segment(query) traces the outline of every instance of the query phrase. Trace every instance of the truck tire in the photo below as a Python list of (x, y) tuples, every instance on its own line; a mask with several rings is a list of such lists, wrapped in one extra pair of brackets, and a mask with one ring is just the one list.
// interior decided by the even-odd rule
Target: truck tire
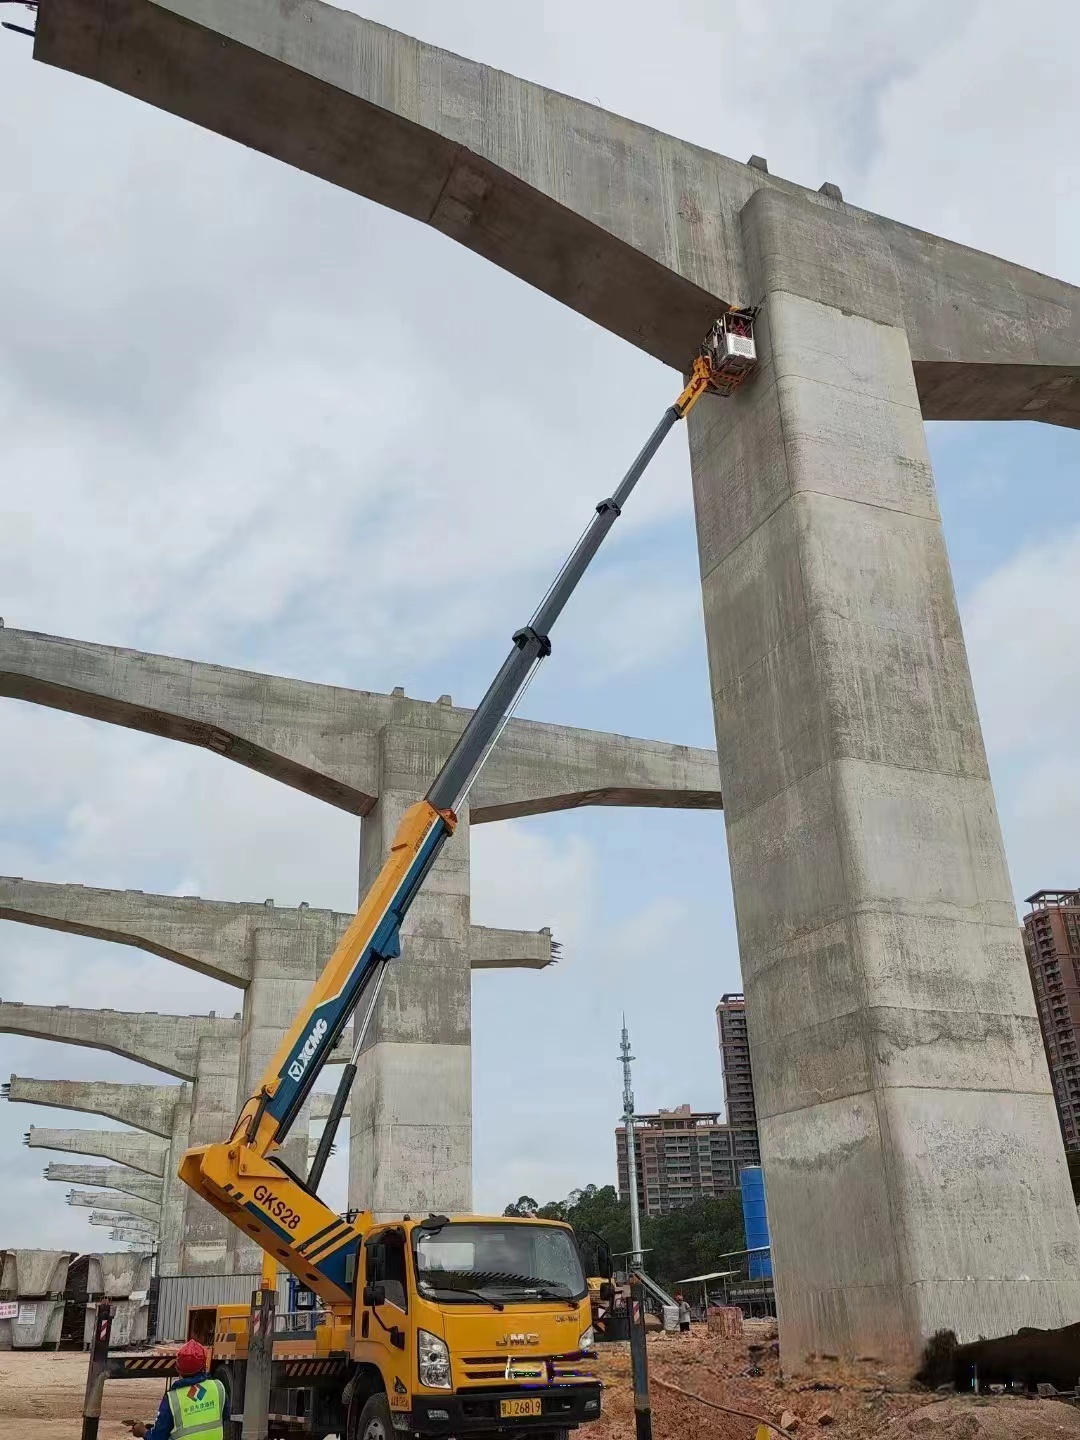
[(395, 1435), (388, 1403), (384, 1394), (376, 1394), (369, 1397), (362, 1409), (356, 1431), (351, 1440), (393, 1440)]
[[(227, 1402), (232, 1406), (232, 1375), (229, 1366), (224, 1364), (219, 1364), (212, 1370), (212, 1378), (219, 1380), (223, 1386)], [(223, 1430), (225, 1440), (240, 1440), (241, 1432), (241, 1423), (236, 1421), (229, 1421), (224, 1425)]]

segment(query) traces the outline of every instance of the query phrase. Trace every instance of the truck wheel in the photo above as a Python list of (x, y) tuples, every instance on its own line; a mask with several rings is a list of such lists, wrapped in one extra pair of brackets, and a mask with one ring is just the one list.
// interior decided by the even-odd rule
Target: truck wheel
[(389, 1407), (385, 1395), (377, 1394), (369, 1397), (362, 1409), (354, 1440), (394, 1440), (394, 1431)]
[[(223, 1364), (219, 1364), (212, 1370), (212, 1377), (220, 1381), (223, 1385), (227, 1402), (232, 1406), (232, 1376), (229, 1367)], [(226, 1423), (223, 1429), (225, 1440), (240, 1440), (241, 1432), (241, 1426), (240, 1422), (231, 1421)]]

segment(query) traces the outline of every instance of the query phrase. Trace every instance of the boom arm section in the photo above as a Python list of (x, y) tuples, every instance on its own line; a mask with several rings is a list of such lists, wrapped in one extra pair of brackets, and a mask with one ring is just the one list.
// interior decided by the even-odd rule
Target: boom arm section
[[(307, 1183), (292, 1174), (273, 1154), (285, 1138), (362, 995), (371, 987), (370, 1021), (385, 965), (400, 953), (400, 929), (412, 901), (456, 824), (456, 812), (540, 663), (551, 651), (549, 632), (668, 432), (707, 390), (729, 393), (719, 339), (729, 318), (724, 317), (705, 342), (684, 391), (668, 409), (612, 496), (598, 503), (592, 519), (527, 625), (515, 633), (509, 654), (424, 799), (405, 812), (387, 860), (264, 1075), (259, 1091), (247, 1101), (229, 1141), (188, 1150), (180, 1166), (180, 1177), (331, 1305), (350, 1305), (355, 1252), (372, 1217), (341, 1220), (315, 1194), (333, 1131), (330, 1125)], [(362, 1031), (340, 1085), (333, 1115), (341, 1113), (363, 1037)], [(746, 317), (752, 341), (752, 312), (737, 312)]]

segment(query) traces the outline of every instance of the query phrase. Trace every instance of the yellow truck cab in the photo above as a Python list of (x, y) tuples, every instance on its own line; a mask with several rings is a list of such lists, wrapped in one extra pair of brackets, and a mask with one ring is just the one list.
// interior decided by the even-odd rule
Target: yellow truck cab
[[(490, 1436), (558, 1440), (601, 1414), (601, 1387), (595, 1373), (589, 1290), (572, 1228), (562, 1223), (510, 1218), (433, 1216), (372, 1226), (358, 1252), (353, 1316), (316, 1309), (295, 1329), (295, 1317), (281, 1315), (274, 1339), (270, 1434), (351, 1440), (391, 1440), (395, 1436), (437, 1437)], [(242, 1415), (249, 1317), (246, 1306), (218, 1307), (215, 1327), (213, 1369), (229, 1388), (234, 1415)]]

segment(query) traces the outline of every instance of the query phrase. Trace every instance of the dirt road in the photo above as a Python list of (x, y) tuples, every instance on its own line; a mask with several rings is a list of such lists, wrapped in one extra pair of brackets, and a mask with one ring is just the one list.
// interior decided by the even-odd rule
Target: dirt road
[[(776, 1356), (767, 1353), (760, 1362), (761, 1375), (748, 1375), (749, 1358), (745, 1342), (716, 1339), (699, 1332), (689, 1337), (654, 1335), (649, 1343), (655, 1440), (753, 1440), (756, 1421), (715, 1411), (674, 1391), (672, 1386), (779, 1423), (785, 1411), (796, 1417), (796, 1440), (1016, 1440), (1080, 1440), (1080, 1409), (1055, 1401), (1005, 1398), (939, 1397), (922, 1392), (892, 1390), (871, 1363), (851, 1370), (823, 1362), (811, 1375), (782, 1378)], [(77, 1353), (0, 1352), (0, 1440), (78, 1440), (87, 1357)], [(600, 1370), (606, 1386), (604, 1418), (580, 1432), (582, 1440), (633, 1440), (634, 1424), (627, 1346), (608, 1346), (601, 1349)], [(157, 1381), (123, 1381), (106, 1386), (100, 1440), (121, 1440), (130, 1434), (123, 1420), (154, 1417), (163, 1386)]]
[[(87, 1369), (87, 1355), (74, 1352), (0, 1351), (0, 1440), (78, 1440)], [(106, 1387), (99, 1440), (130, 1440), (130, 1431), (121, 1422), (125, 1419), (153, 1419), (163, 1388), (159, 1381), (121, 1381)]]

